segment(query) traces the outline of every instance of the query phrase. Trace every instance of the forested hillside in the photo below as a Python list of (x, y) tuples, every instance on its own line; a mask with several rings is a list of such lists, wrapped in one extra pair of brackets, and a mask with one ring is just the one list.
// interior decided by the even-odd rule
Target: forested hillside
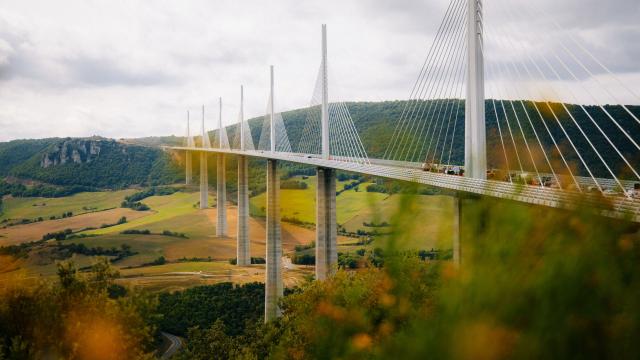
[[(612, 177), (598, 156), (605, 160), (616, 174), (633, 179), (627, 166), (600, 131), (604, 131), (631, 164), (640, 164), (640, 153), (603, 110), (592, 105), (585, 108), (593, 115), (591, 120), (578, 105), (566, 105), (573, 117), (567, 114), (562, 104), (536, 104), (546, 122), (542, 122), (533, 103), (526, 103), (529, 118), (519, 102), (503, 102), (487, 100), (486, 112), (487, 132), (487, 153), (489, 166), (495, 168), (507, 168), (499, 132), (502, 131), (504, 143), (509, 159), (509, 167), (514, 170), (522, 167), (526, 172), (535, 170), (526, 148), (529, 144), (539, 172), (551, 172), (542, 154), (538, 139), (556, 170), (561, 173), (567, 172), (554, 141), (569, 164), (581, 175), (588, 175), (585, 167), (573, 148), (577, 149), (595, 176)], [(134, 139), (111, 140), (97, 137), (88, 139), (54, 138), (35, 140), (17, 140), (0, 144), (0, 178), (9, 176), (63, 186), (77, 185), (99, 188), (120, 188), (135, 184), (148, 185), (174, 183), (184, 179), (180, 152), (168, 153), (158, 148), (163, 145), (183, 145), (184, 137), (166, 136)], [(390, 143), (401, 115), (408, 103), (404, 101), (350, 102), (347, 106), (369, 157), (382, 158)], [(446, 149), (441, 140), (437, 156), (423, 159), (425, 151), (417, 151), (413, 161), (446, 162), (450, 152), (451, 163), (462, 164), (464, 156), (464, 102), (451, 102), (459, 109), (458, 115), (453, 117), (449, 131), (456, 134), (452, 145), (450, 134)], [(310, 109), (304, 108), (281, 113), (293, 150), (297, 152)], [(640, 126), (621, 106), (605, 106), (605, 110), (639, 143)], [(262, 169), (258, 160), (252, 160), (252, 183), (256, 192), (263, 188)], [(254, 144), (258, 144), (264, 117), (249, 119)], [(229, 183), (233, 188), (235, 163), (233, 157), (228, 157)], [(413, 125), (417, 128), (427, 128), (432, 118), (424, 113), (420, 120)], [(410, 143), (425, 144), (432, 139), (424, 131), (422, 136), (415, 135)], [(231, 143), (236, 135), (236, 124), (226, 128)], [(210, 174), (215, 175), (215, 161), (209, 161)], [(630, 111), (640, 115), (640, 106), (629, 106)], [(194, 157), (194, 169), (197, 175), (198, 158)], [(565, 132), (572, 138), (573, 144), (566, 140)], [(213, 139), (217, 132), (212, 130), (208, 135)], [(282, 164), (287, 169), (293, 168), (292, 164)], [(581, 133), (588, 134), (591, 145)], [(426, 102), (420, 105), (426, 108), (430, 105)], [(599, 155), (594, 151), (591, 144), (598, 149)], [(404, 159), (396, 153), (395, 159)], [(202, 140), (198, 136), (196, 144)]]
[(17, 140), (0, 144), (0, 177), (9, 177), (25, 180), (31, 180), (54, 185), (65, 186), (77, 185), (96, 188), (120, 188), (132, 185), (149, 185), (173, 183), (184, 177), (176, 162), (171, 160), (170, 155), (159, 148), (125, 144), (109, 139), (95, 137), (86, 139), (54, 138), (35, 140)]
[[(573, 147), (577, 149), (595, 176), (611, 178), (611, 175), (582, 133), (586, 133), (591, 142), (616, 175), (633, 179), (627, 166), (599, 129), (607, 135), (631, 164), (640, 164), (640, 153), (611, 119), (609, 114), (636, 142), (640, 142), (640, 125), (620, 106), (603, 106), (607, 113), (597, 106), (584, 106), (591, 116), (587, 116), (580, 105), (568, 105), (524, 102), (526, 113), (520, 101), (508, 101), (486, 100), (487, 152), (489, 167), (506, 168), (500, 135), (501, 130), (511, 170), (519, 169), (518, 156), (525, 171), (535, 171), (526, 147), (528, 144), (540, 171), (551, 172), (542, 153), (541, 144), (557, 171), (566, 171), (554, 142), (555, 140), (566, 161), (582, 175), (589, 175)], [(420, 162), (429, 161), (439, 162), (443, 152), (443, 162), (451, 156), (451, 164), (462, 164), (464, 160), (464, 101), (452, 102), (450, 107), (459, 109), (457, 117), (453, 116), (450, 124), (443, 121), (436, 122), (438, 130), (427, 136), (427, 129), (436, 116), (428, 116), (429, 101), (416, 105), (409, 105), (407, 101), (387, 101), (383, 102), (350, 102), (346, 104), (365, 148), (370, 158), (383, 158), (403, 111), (408, 105), (422, 109), (420, 120), (414, 123), (414, 129), (423, 128), (422, 136), (415, 135), (409, 142), (423, 145), (422, 151), (416, 151), (413, 159), (405, 159), (407, 153), (396, 152), (394, 159)], [(309, 109), (298, 109), (281, 113), (292, 148), (296, 151), (309, 113)], [(432, 141), (435, 145), (439, 135), (443, 140), (449, 125), (449, 134), (446, 149), (441, 139), (436, 158), (425, 159), (427, 144)], [(249, 120), (255, 145), (259, 141), (263, 117)], [(631, 112), (640, 118), (640, 106), (627, 106)], [(227, 131), (231, 142), (235, 134), (236, 126), (228, 126)], [(565, 132), (569, 135), (574, 144), (568, 142)], [(450, 141), (455, 127), (452, 147)], [(566, 112), (565, 105), (571, 115)]]

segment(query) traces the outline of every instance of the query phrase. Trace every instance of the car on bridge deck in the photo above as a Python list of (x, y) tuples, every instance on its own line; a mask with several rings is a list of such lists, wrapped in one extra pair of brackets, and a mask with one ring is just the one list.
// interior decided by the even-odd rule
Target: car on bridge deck
[(543, 182), (543, 186), (548, 188), (557, 189), (561, 188), (561, 187), (557, 180), (553, 178), (547, 176), (542, 178)]
[(459, 166), (455, 166), (440, 164), (427, 163), (423, 163), (421, 167), (423, 171), (428, 172), (438, 173), (452, 175), (457, 175), (461, 176), (465, 173), (463, 168)]
[(490, 169), (492, 170), (487, 170), (486, 174), (486, 178), (492, 180), (501, 180), (508, 181), (508, 175), (505, 171), (497, 169)]
[(635, 183), (633, 189), (629, 190), (628, 193), (629, 196), (634, 199), (640, 199), (640, 183)]
[(439, 172), (438, 170), (438, 166), (437, 164), (427, 163), (423, 163), (422, 166), (422, 170), (428, 172)]

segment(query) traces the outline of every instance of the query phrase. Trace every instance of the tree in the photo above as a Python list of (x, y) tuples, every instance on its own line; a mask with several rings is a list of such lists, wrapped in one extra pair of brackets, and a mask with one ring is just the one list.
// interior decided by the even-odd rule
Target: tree
[(240, 355), (242, 346), (232, 337), (226, 334), (224, 323), (219, 319), (209, 328), (203, 331), (197, 327), (189, 329), (188, 337), (190, 340), (184, 350), (177, 359), (209, 360), (214, 353), (216, 358), (223, 359), (231, 359), (236, 358)]
[(112, 284), (114, 279), (119, 277), (120, 275), (118, 271), (111, 267), (110, 263), (108, 259), (104, 257), (99, 257), (96, 261), (92, 266), (91, 275), (89, 281), (93, 282), (95, 287), (102, 289), (106, 289), (110, 285)]
[(155, 297), (132, 291), (115, 298), (109, 296), (108, 288), (117, 274), (105, 259), (94, 264), (90, 272), (86, 274), (80, 273), (72, 262), (61, 262), (58, 266), (58, 283), (39, 283), (34, 285), (10, 284), (1, 290), (0, 303), (0, 358), (18, 359), (64, 358), (69, 359), (150, 359), (153, 345), (154, 324), (157, 320)]

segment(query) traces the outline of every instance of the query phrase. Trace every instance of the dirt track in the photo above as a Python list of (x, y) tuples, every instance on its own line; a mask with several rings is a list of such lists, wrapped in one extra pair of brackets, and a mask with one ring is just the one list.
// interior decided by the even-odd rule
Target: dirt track
[[(237, 209), (234, 205), (227, 206), (228, 236), (224, 238), (215, 237), (215, 228), (217, 213), (217, 209), (210, 209), (204, 210), (211, 225), (211, 236), (206, 238), (190, 239), (182, 241), (178, 244), (166, 246), (165, 253), (166, 257), (171, 260), (178, 259), (184, 257), (193, 257), (195, 253), (199, 257), (205, 257), (210, 256), (214, 259), (218, 259), (222, 260), (236, 257), (236, 247)], [(311, 242), (315, 239), (315, 230), (304, 228), (286, 223), (282, 223), (282, 232), (283, 250), (285, 253), (294, 250), (295, 245), (302, 244), (307, 244)], [(266, 230), (264, 220), (256, 218), (250, 218), (249, 224), (250, 226), (251, 254), (255, 257), (265, 257)]]
[(28, 224), (12, 226), (0, 230), (0, 246), (9, 245), (39, 240), (46, 234), (70, 229), (77, 231), (89, 227), (99, 228), (103, 224), (112, 224), (117, 222), (120, 218), (124, 216), (129, 220), (133, 220), (148, 215), (149, 211), (136, 211), (125, 208), (118, 208), (109, 210), (84, 214), (67, 218), (46, 221)]

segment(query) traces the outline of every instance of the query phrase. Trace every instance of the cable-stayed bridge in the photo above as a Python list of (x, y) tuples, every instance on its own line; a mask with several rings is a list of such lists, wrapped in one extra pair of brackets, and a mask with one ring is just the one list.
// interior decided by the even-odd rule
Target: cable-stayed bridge
[[(492, 8), (485, 11), (482, 0), (451, 0), (400, 116), (393, 120), (394, 127), (381, 158), (370, 158), (347, 105), (330, 97), (326, 26), (322, 26), (321, 59), (316, 82), (302, 132), (296, 139), (290, 138), (282, 114), (276, 111), (274, 92), (274, 67), (270, 68), (270, 90), (264, 119), (258, 140), (253, 138), (250, 123), (244, 118), (242, 86), (238, 121), (230, 142), (220, 114), (212, 140), (205, 128), (203, 107), (201, 133), (198, 140), (190, 133), (189, 116), (185, 146), (170, 149), (186, 152), (186, 180), (192, 182), (192, 154), (200, 155), (200, 207), (208, 207), (207, 153), (217, 154), (217, 236), (227, 236), (226, 213), (225, 155), (238, 156), (238, 265), (250, 265), (248, 178), (248, 157), (267, 159), (267, 247), (265, 320), (279, 315), (277, 299), (282, 296), (282, 279), (278, 160), (316, 166), (318, 178), (316, 206), (316, 278), (323, 279), (331, 274), (337, 264), (336, 169), (435, 186), (463, 194), (474, 194), (569, 210), (585, 205), (603, 215), (640, 222), (640, 176), (637, 169), (640, 162), (640, 108), (626, 105), (620, 98), (640, 101), (638, 96), (573, 35), (553, 21), (548, 27), (556, 30), (556, 37), (548, 38), (536, 28), (528, 32), (515, 25), (521, 17), (538, 16), (539, 12), (528, 5), (523, 9), (514, 9), (507, 0), (492, 2), (496, 9), (512, 20), (498, 26), (490, 22)], [(460, 261), (459, 229), (454, 236), (454, 261)], [(455, 211), (454, 225), (460, 223), (460, 211)]]

